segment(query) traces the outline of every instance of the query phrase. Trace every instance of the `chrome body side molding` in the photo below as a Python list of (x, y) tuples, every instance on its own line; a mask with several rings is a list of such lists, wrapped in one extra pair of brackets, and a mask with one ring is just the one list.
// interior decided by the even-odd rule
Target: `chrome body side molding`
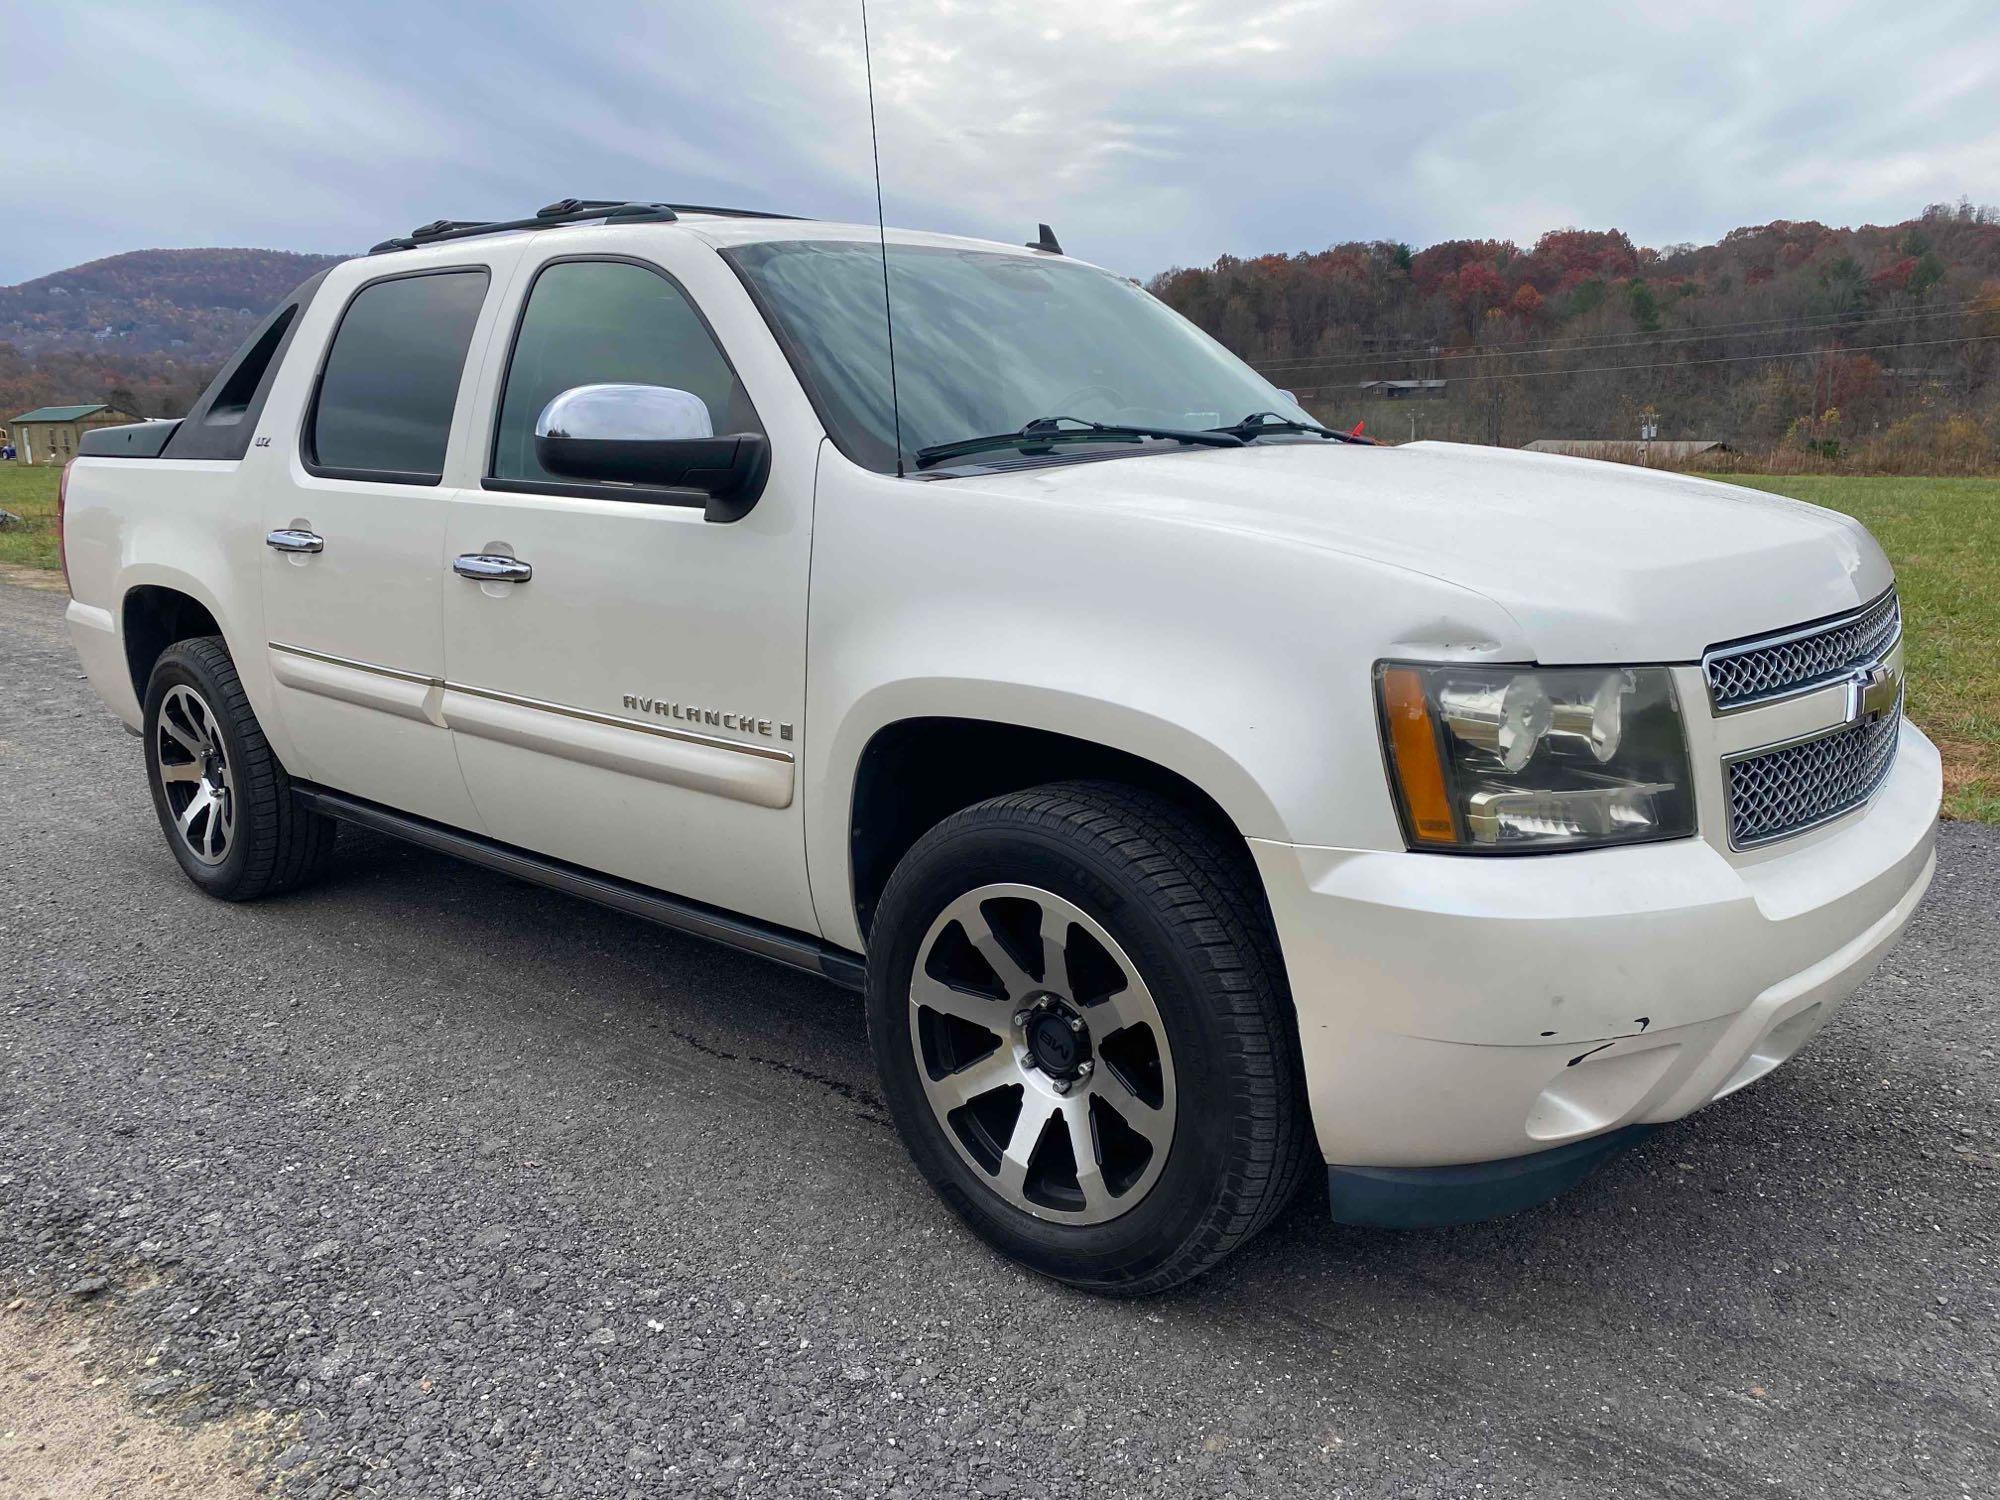
[(449, 682), (444, 686), (444, 723), (457, 732), (771, 809), (789, 807), (794, 795), (795, 767), (790, 754), (673, 730)]
[(273, 675), (284, 686), (443, 727), (439, 709), (443, 683), (425, 675), (274, 642), (270, 647)]
[(788, 750), (521, 696), (272, 641), (269, 646), (274, 674), (283, 685), (502, 743), (772, 809), (790, 807), (795, 793), (795, 756)]
[(790, 752), (763, 745), (743, 742), (648, 721), (563, 705), (533, 698), (454, 682), (443, 684), (449, 692), (566, 717), (586, 722), (734, 752), (788, 764), (795, 759)]

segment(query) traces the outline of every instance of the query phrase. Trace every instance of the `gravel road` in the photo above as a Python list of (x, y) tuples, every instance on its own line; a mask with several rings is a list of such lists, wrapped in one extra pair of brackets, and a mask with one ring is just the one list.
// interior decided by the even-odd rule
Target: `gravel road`
[(242, 909), (205, 900), (179, 875), (152, 821), (138, 747), (94, 700), (60, 631), (61, 596), (0, 586), (0, 1296), (52, 1311), (87, 1298), (152, 1365), (133, 1397), (183, 1422), (254, 1419), (288, 1435), (269, 1472), (283, 1494), (435, 1497), (760, 1495), (1255, 1496), (1994, 1496), (2000, 1452), (2000, 829), (1947, 825), (1935, 888), (1903, 945), (1853, 1005), (1791, 1067), (1645, 1143), (1557, 1204), (1488, 1226), (1407, 1235), (1336, 1229), (1312, 1194), (1248, 1251), (1184, 1292), (1137, 1305), (1089, 1299), (1022, 1274), (969, 1240), (912, 1176), (876, 1096), (857, 1001), (819, 982), (351, 830), (331, 881), (308, 894)]

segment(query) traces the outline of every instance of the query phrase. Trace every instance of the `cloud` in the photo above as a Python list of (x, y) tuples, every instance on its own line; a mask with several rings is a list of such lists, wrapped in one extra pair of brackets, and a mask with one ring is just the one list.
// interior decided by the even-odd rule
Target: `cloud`
[[(1655, 7), (1437, 0), (1420, 7), (1365, 0), (1014, 0), (870, 0), (886, 200), (893, 221), (1023, 240), (1045, 219), (1074, 251), (1137, 274), (1232, 253), (1315, 248), (1347, 238), (1528, 237), (1557, 224), (1616, 225), (1651, 243), (1698, 239), (1774, 217), (1887, 222), (2000, 181), (2000, 36), (1987, 1), (1790, 0)], [(520, 3), (166, 4), (119, 0), (79, 9), (0, 0), (12, 56), (30, 47), (37, 65), (11, 68), (0, 106), (0, 283), (127, 248), (203, 243), (349, 250), (431, 218), (513, 214), (569, 194), (739, 202), (852, 219), (873, 213), (858, 3)]]

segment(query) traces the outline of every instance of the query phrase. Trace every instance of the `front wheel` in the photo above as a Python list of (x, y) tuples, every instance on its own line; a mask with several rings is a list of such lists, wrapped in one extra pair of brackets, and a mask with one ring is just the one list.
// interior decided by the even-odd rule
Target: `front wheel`
[(172, 853), (189, 878), (209, 894), (231, 901), (249, 900), (301, 886), (320, 874), (332, 855), (338, 825), (296, 803), (287, 773), (265, 738), (222, 639), (205, 637), (179, 641), (162, 652), (151, 675), (144, 707), (144, 734), (149, 780), (158, 817)]
[(1008, 795), (960, 812), (927, 833), (897, 867), (877, 909), (869, 976), (870, 1034), (894, 1119), (922, 1173), (974, 1231), (1010, 1257), (1071, 1284), (1129, 1294), (1159, 1291), (1200, 1273), (1260, 1230), (1292, 1194), (1305, 1168), (1307, 1127), (1288, 992), (1252, 876), (1223, 840), (1172, 803), (1127, 787), (1071, 782)]

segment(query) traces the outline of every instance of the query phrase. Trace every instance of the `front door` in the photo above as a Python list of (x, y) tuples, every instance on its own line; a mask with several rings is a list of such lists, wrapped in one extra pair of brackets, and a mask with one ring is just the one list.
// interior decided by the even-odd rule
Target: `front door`
[(316, 380), (295, 453), (265, 450), (264, 465), (290, 470), (259, 486), (266, 539), (264, 586), (267, 644), (279, 713), (291, 735), (303, 777), (401, 810), (464, 827), (478, 826), (440, 711), (444, 654), (438, 615), (449, 491), (441, 484), (467, 363), (496, 282), (495, 266), (478, 262), (445, 269), (386, 274), (362, 285), (345, 304)]
[(447, 528), (444, 591), (445, 712), (483, 828), (499, 840), (798, 930), (816, 928), (805, 878), (797, 757), (803, 732), (805, 623), (815, 442), (774, 443), (770, 478), (754, 510), (734, 522), (707, 521), (698, 494), (564, 481), (537, 461), (533, 426), (544, 407), (564, 390), (605, 382), (671, 387), (699, 397), (717, 434), (764, 430), (751, 396), (689, 289), (705, 285), (739, 317), (756, 314), (707, 246), (655, 230), (642, 257), (552, 257), (528, 276), (511, 342), (493, 346), (492, 432), (483, 479), (453, 496)]

